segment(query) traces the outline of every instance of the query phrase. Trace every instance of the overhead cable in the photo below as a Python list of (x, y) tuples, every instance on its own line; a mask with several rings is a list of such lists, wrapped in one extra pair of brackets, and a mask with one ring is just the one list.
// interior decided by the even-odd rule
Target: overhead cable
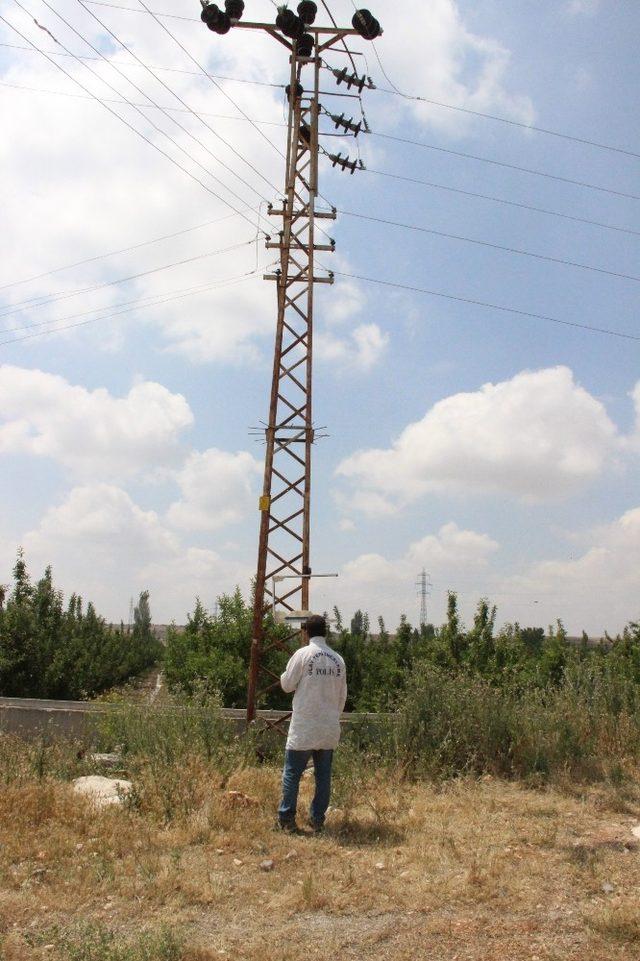
[(128, 253), (146, 246), (167, 240), (201, 229), (211, 226), (232, 218), (237, 214), (231, 213), (219, 218), (146, 241), (131, 245), (127, 247), (97, 255), (71, 264), (66, 264), (20, 280), (0, 285), (0, 291), (32, 282), (62, 271), (71, 269), (124, 253)]
[(446, 191), (478, 199), (485, 200), (580, 223), (636, 236), (640, 236), (640, 231), (625, 227), (591, 220), (560, 212), (543, 208), (490, 195), (475, 192), (442, 184), (409, 177), (386, 171), (377, 170), (366, 166), (363, 169), (366, 173)]
[[(83, 0), (77, 1), (95, 21), (156, 80), (218, 139), (223, 143), (245, 164), (251, 169), (273, 190), (277, 192), (277, 188), (270, 182), (254, 164), (245, 157), (225, 138), (220, 134), (206, 121), (169, 85), (156, 74), (153, 69), (141, 60), (131, 47), (126, 44), (101, 20), (91, 11), (87, 7)], [(235, 176), (242, 180), (239, 174), (234, 172)]]
[(612, 329), (597, 327), (511, 307), (483, 301), (410, 285), (334, 270), (335, 275), (364, 282), (437, 297), (530, 318), (601, 334), (634, 341), (640, 341), (640, 336)]
[[(89, 293), (142, 278), (162, 271), (189, 264), (205, 259), (227, 253), (255, 243), (255, 238), (237, 243), (221, 249), (196, 255), (123, 277), (111, 281), (107, 281), (84, 288), (41, 297), (19, 303), (0, 313), (0, 317), (4, 317), (19, 313), (25, 310), (47, 306), (85, 293)], [(33, 300), (39, 300), (35, 304)]]
[[(248, 221), (254, 227), (258, 226), (254, 222), (227, 200), (223, 198), (142, 132), (122, 117), (103, 100), (97, 96), (88, 88), (61, 65), (55, 61), (43, 50), (36, 45), (17, 28), (0, 14), (0, 20), (16, 33), (36, 51), (63, 73), (85, 92), (98, 101), (112, 115), (163, 156), (211, 195)], [(28, 12), (18, 0), (13, 1), (28, 14)], [(33, 17), (35, 24), (40, 26)]]
[[(284, 90), (286, 85), (272, 82), (214, 74), (208, 74), (216, 79), (232, 82), (275, 88)], [(156, 71), (177, 73), (195, 76), (199, 76), (202, 71), (189, 70), (181, 68), (153, 65), (150, 68)], [(47, 51), (51, 56), (66, 57), (78, 57), (79, 59), (96, 61), (100, 59), (99, 57), (89, 57), (55, 51)], [(0, 47), (14, 49), (26, 52), (33, 52), (33, 48), (5, 42), (0, 42)], [(113, 61), (118, 63), (122, 66), (133, 66), (123, 61)], [(102, 4), (108, 6), (112, 6), (109, 4)], [(137, 12), (143, 13), (139, 9)]]
[[(154, 13), (148, 8), (143, 0), (139, 0), (140, 4), (162, 29), (180, 48), (185, 54), (199, 69), (203, 75), (207, 77), (220, 93), (222, 93), (252, 125), (263, 139), (282, 157), (284, 157), (283, 153), (277, 145), (266, 136), (244, 111), (242, 108), (206, 70), (202, 65), (190, 52), (182, 43)], [(84, 6), (84, 0), (77, 0)]]
[[(48, 0), (40, 0), (56, 16), (83, 42), (140, 94), (147, 99), (152, 106), (157, 109), (183, 132), (208, 153), (210, 157), (228, 171), (263, 200), (268, 200), (255, 187), (235, 172), (231, 167), (212, 152), (208, 145), (198, 138), (183, 124), (179, 120), (172, 116), (133, 81), (115, 64), (96, 47), (52, 6)], [(174, 138), (148, 118), (139, 105), (133, 103), (115, 87), (102, 77), (100, 73), (86, 63), (81, 62), (83, 66), (99, 79), (111, 90), (123, 98), (124, 103), (133, 108), (147, 122), (156, 130), (165, 137), (191, 161), (242, 204), (246, 204), (246, 199), (242, 197), (226, 184), (187, 150)]]
[[(41, 321), (15, 324), (9, 327), (0, 328), (0, 333), (22, 332), (58, 324), (99, 313), (110, 312), (117, 308), (142, 305), (152, 306), (146, 302), (174, 295), (185, 295), (209, 289), (218, 282), (207, 282), (159, 294), (151, 294), (107, 306), (89, 308), (75, 313), (56, 318), (51, 318)], [(250, 273), (254, 273), (258, 268), (254, 268)]]
[[(86, 0), (92, 5), (101, 6), (140, 14), (141, 13), (151, 13), (151, 11), (143, 10), (136, 8), (128, 7), (108, 2), (104, 0)], [(200, 18), (198, 17), (189, 17), (172, 13), (163, 13), (157, 12), (157, 16), (169, 19), (174, 19), (192, 22), (199, 22)]]
[(420, 102), (473, 116), (482, 118), (542, 134), (617, 153), (638, 159), (640, 159), (640, 153), (631, 150), (554, 130), (480, 111), (435, 100), (422, 96), (410, 95), (398, 89), (387, 75), (375, 43), (372, 45), (382, 73), (392, 89), (377, 87), (379, 91), (398, 96), (409, 101)]
[(392, 226), (485, 247), (513, 254), (532, 258), (561, 265), (599, 273), (621, 279), (629, 280), (640, 283), (640, 276), (626, 274), (593, 265), (585, 264), (521, 249), (500, 245), (495, 243), (446, 232), (418, 225), (414, 225), (345, 210), (338, 210), (341, 214), (370, 222), (380, 223), (387, 226)]
[[(41, 330), (5, 340), (0, 342), (0, 346), (4, 346), (22, 341), (60, 332), (108, 319), (137, 310), (160, 305), (185, 298), (199, 292), (206, 292), (204, 290), (177, 294), (155, 302), (131, 307), (98, 317), (63, 326), (58, 326), (45, 330)], [(225, 286), (245, 280), (257, 274), (255, 270), (219, 283), (210, 285), (209, 289), (219, 289)]]
[(385, 139), (440, 152), (455, 156), (522, 172), (532, 175), (565, 183), (629, 199), (640, 200), (640, 196), (593, 184), (510, 163), (467, 153), (415, 140), (382, 133), (375, 131), (370, 131), (371, 135)]
[[(31, 86), (0, 80), (0, 86), (23, 91), (78, 99), (93, 100), (94, 97), (82, 94)], [(147, 109), (157, 109), (163, 112), (174, 113), (189, 113), (193, 111), (183, 107), (157, 107), (152, 103), (143, 104), (121, 98), (117, 99), (101, 98), (107, 103), (113, 104), (128, 105), (134, 107), (143, 107)], [(226, 114), (213, 113), (206, 111), (198, 111), (198, 115), (216, 119), (227, 120), (237, 122), (246, 122), (244, 117)], [(278, 121), (254, 120), (254, 122), (265, 126), (286, 127), (285, 123)], [(83, 61), (89, 59), (93, 61), (100, 59), (79, 57)], [(108, 59), (112, 65), (115, 61)]]
[[(377, 170), (366, 166), (363, 169), (370, 174), (415, 184), (518, 208), (588, 225), (640, 237), (640, 232), (630, 228), (588, 219), (499, 197), (466, 190), (443, 184), (405, 176), (388, 171)], [(0, 86), (37, 93), (90, 100), (96, 100), (93, 96), (80, 93), (73, 93), (11, 83), (0, 80)], [(245, 122), (245, 118), (226, 114), (215, 114), (199, 111), (199, 115), (238, 122)], [(189, 109), (178, 107), (165, 107), (160, 109), (164, 111), (189, 113)], [(282, 122), (254, 120), (254, 122), (272, 126), (287, 127)], [(128, 101), (103, 98), (107, 103), (124, 104)], [(148, 105), (134, 103), (129, 100), (130, 105), (139, 107)]]

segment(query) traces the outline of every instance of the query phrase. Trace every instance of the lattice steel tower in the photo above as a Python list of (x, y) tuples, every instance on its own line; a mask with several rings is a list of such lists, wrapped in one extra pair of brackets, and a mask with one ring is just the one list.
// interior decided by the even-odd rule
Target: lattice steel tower
[[(247, 702), (247, 723), (254, 720), (259, 697), (279, 684), (279, 676), (265, 668), (264, 617), (266, 610), (290, 612), (309, 609), (310, 551), (311, 458), (314, 435), (312, 402), (313, 316), (315, 284), (332, 284), (332, 273), (316, 272), (316, 252), (333, 252), (335, 242), (319, 243), (317, 222), (336, 218), (336, 210), (318, 207), (319, 124), (321, 112), (319, 93), (323, 53), (353, 34), (372, 41), (382, 33), (379, 22), (365, 9), (355, 13), (351, 28), (315, 26), (317, 5), (309, 0), (298, 3), (297, 14), (280, 5), (275, 24), (242, 22), (243, 0), (225, 0), (225, 11), (203, 0), (202, 19), (212, 31), (224, 34), (231, 28), (263, 30), (289, 50), (288, 125), (284, 195), (281, 204), (269, 207), (269, 214), (281, 221), (278, 242), (267, 241), (267, 248), (280, 251), (279, 268), (264, 278), (277, 284), (277, 319), (272, 380), (266, 439), (265, 471), (260, 506), (261, 515)], [(365, 78), (334, 70), (338, 81), (360, 89), (371, 83)], [(339, 155), (327, 154), (334, 165), (353, 173), (359, 164)], [(300, 640), (300, 630), (293, 630), (286, 641), (272, 640), (270, 645), (290, 652), (292, 643)], [(361, 126), (344, 120), (344, 116), (331, 118), (347, 132), (358, 133)]]
[(432, 584), (430, 574), (423, 568), (417, 579), (416, 584), (417, 591), (421, 601), (420, 614), (420, 628), (426, 627), (428, 622), (427, 609), (427, 600), (432, 588)]

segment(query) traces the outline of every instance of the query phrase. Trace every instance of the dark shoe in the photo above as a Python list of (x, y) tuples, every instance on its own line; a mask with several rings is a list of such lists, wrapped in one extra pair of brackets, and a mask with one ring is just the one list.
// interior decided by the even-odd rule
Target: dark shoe
[(311, 819), (309, 819), (308, 823), (314, 834), (320, 834), (324, 833), (325, 829), (324, 823), (320, 823), (316, 822)]
[(282, 831), (288, 834), (299, 834), (299, 829), (295, 821), (277, 821), (277, 829)]

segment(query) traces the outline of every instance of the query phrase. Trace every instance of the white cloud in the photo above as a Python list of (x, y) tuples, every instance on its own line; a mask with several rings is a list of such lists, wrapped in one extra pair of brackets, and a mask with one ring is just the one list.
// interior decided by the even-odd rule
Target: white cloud
[(26, 453), (54, 459), (78, 474), (105, 476), (128, 474), (170, 465), (178, 454), (178, 434), (193, 423), (193, 415), (183, 395), (173, 394), (159, 383), (145, 382), (135, 384), (124, 398), (115, 398), (104, 387), (91, 391), (83, 387), (72, 385), (62, 377), (41, 371), (3, 365), (0, 369), (0, 454)]
[(315, 337), (315, 348), (316, 356), (327, 363), (335, 363), (343, 367), (350, 367), (362, 371), (368, 371), (380, 362), (389, 343), (389, 335), (382, 331), (378, 325), (374, 323), (358, 325), (347, 337), (339, 337), (325, 331), (320, 331)]
[[(74, 95), (69, 97), (9, 89), (3, 91), (3, 134), (0, 150), (5, 180), (13, 188), (3, 199), (4, 244), (0, 285), (228, 214), (227, 200), (237, 209), (254, 206), (248, 215), (253, 224), (260, 199), (274, 200), (280, 192), (284, 135), (281, 90), (226, 82), (214, 87), (151, 18), (101, 9), (98, 15), (146, 62), (175, 68), (159, 75), (253, 166), (246, 165), (210, 130), (184, 112), (179, 102), (124, 53), (97, 22), (72, 0), (60, 0), (60, 12), (141, 88), (137, 91), (104, 62), (90, 63), (98, 77), (69, 57), (53, 59), (100, 96), (114, 98), (104, 81), (143, 107), (160, 132), (131, 107), (116, 107), (125, 119), (224, 199), (216, 200), (81, 91), (35, 52), (11, 51), (0, 68), (0, 76), (8, 83)], [(509, 53), (494, 40), (469, 31), (454, 0), (438, 0), (400, 17), (392, 0), (380, 0), (378, 14), (386, 30), (381, 50), (387, 70), (400, 86), (446, 102), (528, 120), (533, 115), (528, 98), (510, 95), (506, 87)], [(253, 361), (272, 331), (276, 295), (271, 285), (241, 281), (238, 285), (75, 329), (58, 336), (87, 339), (98, 351), (124, 348), (132, 318), (156, 326), (170, 349), (193, 361)], [(254, 227), (237, 216), (216, 226), (0, 292), (0, 299), (10, 307), (26, 299), (87, 287), (244, 241), (255, 235)], [(35, 310), (25, 310), (2, 326), (13, 328), (33, 323), (64, 327), (64, 319), (92, 308), (109, 308), (137, 297), (164, 295), (205, 282), (235, 278), (255, 267), (254, 249), (248, 247)], [(286, 75), (286, 57), (272, 38), (241, 30), (219, 39), (197, 23), (172, 21), (169, 27), (194, 55), (214, 71), (280, 83)], [(337, 354), (367, 370), (384, 350), (383, 335), (371, 325), (361, 325), (355, 339), (327, 345), (325, 355)], [(420, 121), (459, 134), (471, 123), (469, 116), (424, 104), (406, 105)], [(362, 308), (362, 294), (352, 283), (337, 284), (332, 313), (337, 322)], [(53, 43), (16, 7), (7, 17), (38, 46), (58, 54)], [(61, 42), (77, 49), (78, 41), (50, 10), (36, 4), (33, 11)], [(260, 128), (275, 144), (276, 150), (236, 113), (225, 91), (250, 115), (274, 124)], [(145, 92), (162, 105), (179, 111), (171, 115), (195, 134), (203, 147), (146, 102)], [(388, 129), (402, 113), (371, 103), (378, 129)], [(275, 8), (264, 0), (255, 4), (254, 16), (270, 21)], [(340, 174), (325, 167), (326, 191)], [(23, 43), (6, 27), (1, 34), (10, 43)], [(186, 159), (179, 146), (190, 152), (195, 160)], [(209, 175), (229, 185), (236, 196)], [(229, 167), (246, 181), (234, 179)]]
[(174, 526), (186, 530), (203, 530), (210, 531), (242, 519), (256, 503), (255, 480), (262, 474), (263, 466), (247, 452), (231, 453), (215, 449), (192, 453), (177, 476), (182, 496), (180, 500), (172, 504), (167, 515), (168, 522)]
[(356, 531), (356, 526), (355, 522), (351, 519), (346, 517), (339, 520), (338, 526), (340, 531), (350, 533)]
[(349, 479), (358, 492), (353, 504), (361, 507), (372, 494), (397, 507), (415, 500), (431, 490), (455, 492), (503, 492), (522, 499), (541, 500), (569, 494), (597, 477), (620, 443), (617, 433), (602, 404), (575, 382), (571, 371), (566, 366), (531, 372), (525, 371), (502, 383), (485, 385), (478, 391), (453, 395), (435, 404), (420, 421), (408, 425), (390, 449), (361, 451), (341, 462), (337, 474)]
[(601, 0), (570, 0), (567, 6), (567, 10), (570, 15), (582, 15), (593, 16), (598, 12)]
[(616, 633), (629, 621), (640, 619), (640, 507), (628, 511), (611, 523), (590, 532), (588, 548), (581, 555), (564, 559), (552, 559), (528, 565), (523, 573), (504, 579), (499, 587), (503, 594), (500, 613), (509, 620), (522, 619), (522, 597), (528, 597), (536, 606), (530, 610), (537, 623), (545, 626), (560, 616), (571, 633), (578, 634), (584, 629), (594, 636), (600, 636), (606, 630)]
[[(386, 71), (395, 86), (404, 92), (455, 106), (461, 106), (483, 112), (493, 112), (527, 123), (533, 122), (535, 113), (529, 96), (510, 93), (507, 84), (511, 56), (509, 51), (493, 38), (474, 33), (466, 26), (458, 4), (453, 0), (432, 0), (427, 4), (414, 4), (410, 10), (398, 8), (396, 0), (382, 0), (376, 9), (376, 15), (386, 31), (378, 47)], [(426, 103), (404, 103), (420, 121), (454, 134), (464, 132), (472, 121), (468, 116)], [(398, 121), (403, 113), (393, 110)]]
[(390, 627), (394, 627), (403, 612), (415, 621), (413, 614), (417, 606), (415, 584), (418, 573), (424, 566), (429, 571), (438, 591), (434, 601), (434, 620), (443, 616), (447, 590), (456, 588), (462, 579), (484, 577), (492, 559), (499, 550), (499, 544), (487, 534), (461, 528), (453, 522), (446, 523), (435, 533), (429, 534), (410, 544), (405, 553), (394, 558), (377, 553), (364, 553), (343, 565), (338, 580), (327, 583), (319, 581), (313, 585), (313, 609), (331, 610), (335, 604), (348, 616), (358, 607), (369, 612), (372, 619), (383, 613)]
[[(327, 316), (327, 322), (333, 326), (353, 320), (364, 308), (366, 299), (361, 285), (357, 281), (339, 279), (335, 285), (330, 290), (328, 295), (329, 299), (324, 312)], [(349, 265), (346, 261), (339, 259), (337, 265), (344, 270), (349, 270)]]
[(53, 565), (55, 583), (68, 595), (74, 591), (95, 602), (98, 612), (113, 620), (127, 619), (130, 596), (136, 598), (140, 591), (150, 589), (153, 618), (158, 622), (174, 620), (183, 623), (198, 594), (209, 607), (221, 592), (233, 589), (237, 582), (246, 591), (251, 571), (242, 562), (227, 554), (223, 557), (214, 551), (187, 545), (163, 524), (156, 512), (143, 510), (119, 487), (106, 484), (93, 484), (74, 488), (60, 505), (49, 509), (38, 526), (23, 538), (28, 567), (36, 578), (48, 563)]
[[(0, 150), (5, 178), (13, 187), (3, 200), (4, 236), (12, 239), (3, 245), (0, 285), (154, 237), (213, 220), (230, 212), (227, 206), (180, 171), (91, 99), (3, 90), (3, 135)], [(258, 202), (277, 193), (260, 176), (277, 186), (281, 180), (281, 157), (244, 121), (213, 118), (207, 122), (256, 168), (246, 165), (206, 127), (182, 111), (180, 103), (129, 58), (78, 4), (63, 0), (59, 7), (64, 16), (116, 63), (144, 92), (137, 92), (104, 62), (89, 65), (134, 102), (146, 104), (145, 92), (166, 107), (179, 109), (171, 115), (203, 143), (202, 147), (151, 106), (144, 109), (159, 131), (131, 108), (116, 108), (125, 119), (239, 211), (245, 209), (249, 224), (239, 216), (174, 239), (1, 291), (0, 302), (13, 306), (29, 298), (72, 291), (254, 239)], [(118, 331), (135, 317), (158, 327), (171, 347), (195, 361), (254, 357), (247, 345), (269, 332), (276, 294), (268, 284), (239, 284), (228, 294), (221, 290), (69, 331), (64, 337), (85, 338), (110, 349), (119, 343)], [(158, 273), (116, 287), (62, 300), (57, 304), (6, 318), (4, 328), (45, 322), (61, 325), (64, 318), (92, 308), (110, 307), (140, 297), (162, 295), (208, 282), (237, 277), (256, 267), (255, 248), (247, 247)], [(145, 62), (185, 68), (186, 73), (159, 74), (194, 110), (233, 117), (238, 114), (220, 91), (196, 72), (193, 64), (150, 18), (104, 12), (99, 14)], [(15, 52), (0, 67), (3, 81), (73, 94), (82, 92), (37, 53)], [(245, 110), (277, 123), (282, 121), (279, 95), (269, 88), (227, 84), (230, 94)], [(234, 35), (235, 62), (228, 71), (264, 79), (282, 59), (275, 47), (255, 44), (252, 59), (239, 67), (243, 37)], [(172, 23), (171, 27), (204, 64), (222, 52), (202, 24)], [(116, 96), (73, 59), (53, 58), (100, 97)], [(55, 50), (55, 45), (17, 8), (7, 16), (40, 47)], [(48, 10), (35, 5), (34, 13), (64, 43), (77, 50), (78, 41)], [(163, 129), (204, 167), (200, 168), (163, 135)], [(23, 43), (3, 26), (2, 36), (12, 43)], [(275, 140), (282, 140), (282, 130), (264, 127)], [(234, 179), (234, 169), (247, 183)], [(107, 339), (98, 332), (109, 329)]]

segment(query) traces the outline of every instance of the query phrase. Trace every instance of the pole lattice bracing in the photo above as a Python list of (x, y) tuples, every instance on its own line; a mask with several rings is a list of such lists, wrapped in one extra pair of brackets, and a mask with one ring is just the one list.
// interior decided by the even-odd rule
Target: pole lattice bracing
[[(266, 450), (254, 608), (253, 631), (248, 696), (248, 721), (254, 719), (256, 702), (265, 691), (279, 683), (279, 677), (264, 669), (263, 620), (266, 602), (276, 612), (309, 609), (311, 454), (314, 438), (312, 412), (313, 305), (314, 287), (316, 283), (332, 283), (333, 277), (314, 275), (316, 250), (331, 251), (333, 244), (315, 244), (315, 218), (335, 218), (334, 211), (316, 211), (318, 184), (319, 58), (300, 60), (293, 51), (291, 61), (286, 182), (282, 209), (270, 208), (271, 215), (282, 219), (278, 243), (267, 243), (267, 247), (280, 249), (280, 270), (266, 277), (277, 282), (278, 308), (269, 418), (266, 433)], [(312, 66), (312, 91), (303, 91), (303, 70), (306, 65)], [(288, 649), (285, 641), (270, 642)], [(292, 631), (289, 643), (300, 635)]]
[[(261, 697), (279, 684), (279, 676), (266, 665), (273, 648), (289, 652), (301, 639), (301, 630), (291, 630), (288, 637), (264, 640), (265, 614), (270, 608), (274, 614), (309, 610), (310, 556), (311, 459), (314, 436), (312, 413), (313, 313), (315, 284), (332, 284), (334, 275), (316, 271), (315, 253), (334, 251), (334, 243), (317, 243), (315, 221), (336, 219), (336, 210), (318, 207), (319, 121), (320, 117), (319, 88), (324, 52), (353, 35), (372, 41), (381, 33), (380, 25), (368, 10), (357, 10), (350, 28), (316, 26), (317, 3), (303, 0), (297, 5), (297, 15), (285, 5), (279, 6), (275, 24), (243, 22), (245, 4), (240, 0), (225, 0), (224, 10), (207, 0), (202, 0), (202, 19), (211, 31), (223, 35), (235, 28), (265, 31), (286, 48), (290, 55), (290, 76), (288, 88), (288, 127), (284, 191), (281, 205), (268, 207), (270, 215), (280, 220), (277, 243), (268, 239), (266, 248), (279, 250), (279, 269), (264, 278), (277, 283), (277, 320), (268, 423), (265, 431), (266, 447), (253, 618), (247, 702), (247, 723), (253, 722)], [(340, 71), (336, 82), (361, 90), (372, 81)], [(334, 165), (353, 173), (360, 164), (345, 157), (328, 155)], [(357, 135), (362, 127), (335, 117), (346, 132)]]
[(417, 579), (416, 585), (421, 602), (420, 613), (420, 628), (426, 627), (428, 622), (427, 605), (427, 600), (432, 588), (430, 575), (423, 568)]

